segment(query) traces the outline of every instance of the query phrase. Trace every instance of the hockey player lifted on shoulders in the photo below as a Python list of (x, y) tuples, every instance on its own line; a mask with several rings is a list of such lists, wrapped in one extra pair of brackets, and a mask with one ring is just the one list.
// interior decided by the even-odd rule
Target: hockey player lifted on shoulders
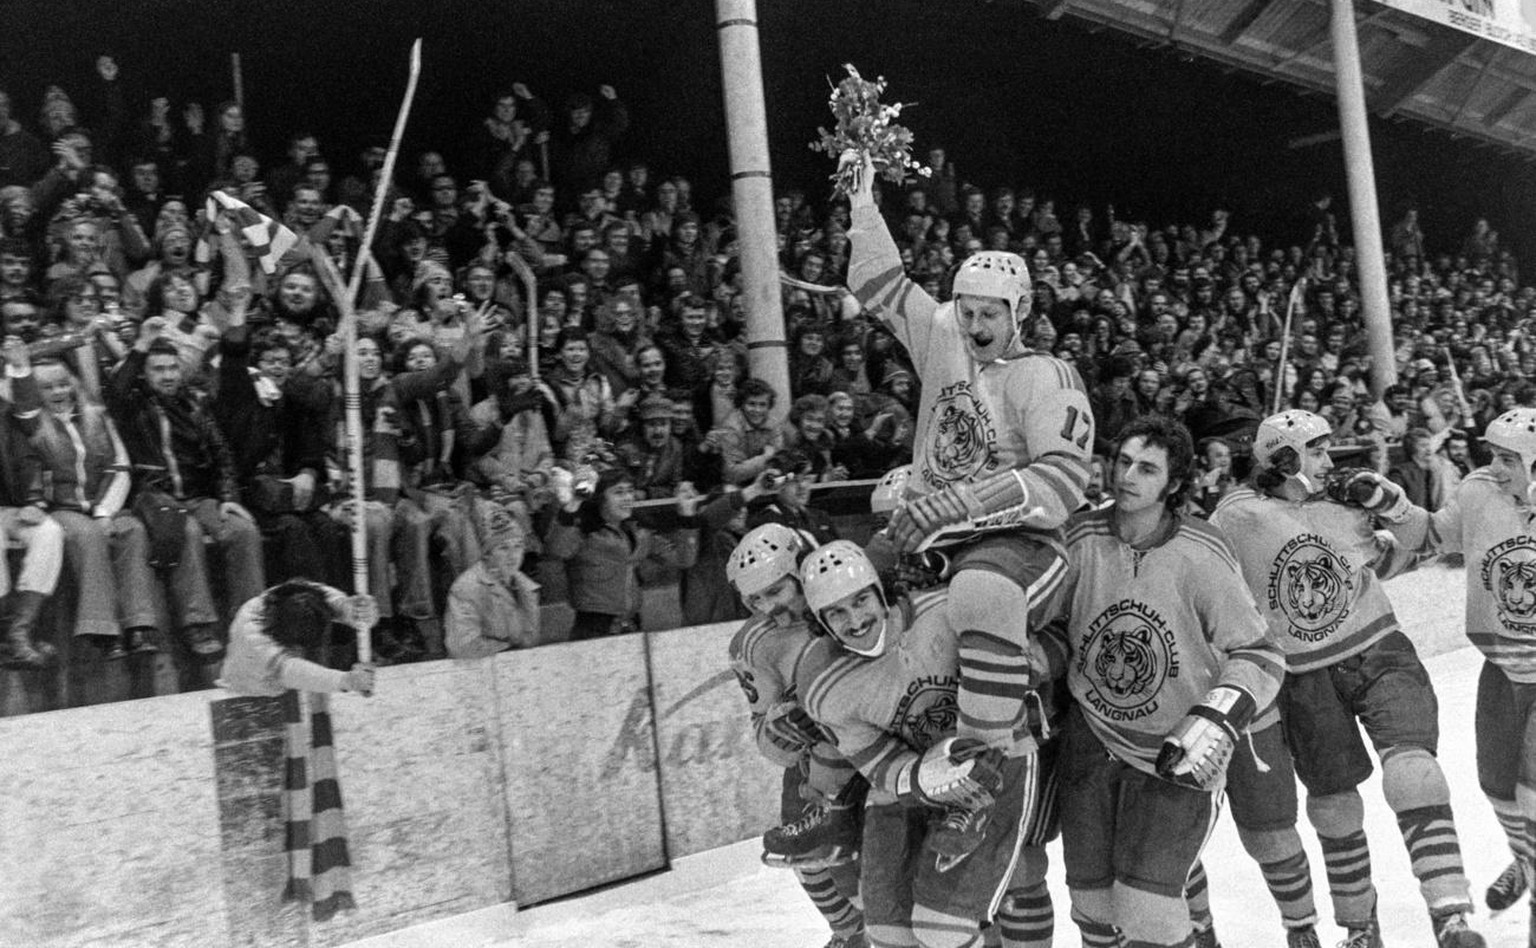
[[(865, 948), (862, 914), (855, 904), (858, 893), (858, 868), (854, 858), (858, 842), (858, 806), (862, 801), (841, 796), (854, 791), (849, 782), (864, 783), (796, 700), (795, 674), (815, 638), (807, 625), (799, 575), (800, 560), (811, 544), (800, 534), (783, 524), (766, 523), (746, 533), (727, 561), (727, 577), (752, 615), (729, 643), (730, 664), (747, 698), (756, 745), (766, 758), (784, 768), (780, 818), (787, 822), (765, 836), (765, 861), (794, 868), (800, 883), (834, 931), (828, 948)], [(802, 866), (786, 855), (801, 857)], [(807, 800), (807, 788), (818, 801)]]
[(1113, 505), (1075, 516), (1066, 533), (1070, 568), (1060, 592), (1069, 617), (1062, 623), (1069, 652), (1067, 682), (1075, 701), (1067, 715), (1061, 761), (1061, 817), (1067, 881), (1084, 948), (1183, 948), (1197, 943), (1184, 898), (1185, 885), (1216, 818), (1230, 759), (1253, 751), (1243, 735), (1258, 714), (1271, 707), (1283, 672), (1282, 654), (1270, 640), (1225, 539), (1207, 523), (1179, 515), (1193, 472), (1193, 444), (1183, 425), (1157, 416), (1135, 422), (1123, 434), (1113, 462)]
[(1440, 948), (1482, 948), (1486, 942), (1466, 924), (1472, 906), (1444, 775), (1435, 757), (1438, 741), (1437, 701), (1428, 674), (1398, 622), (1380, 581), (1397, 570), (1394, 551), (1384, 553), (1373, 532), (1377, 523), (1396, 535), (1401, 549), (1415, 550), (1424, 536), (1428, 514), (1409, 503), (1398, 486), (1372, 471), (1332, 472), (1329, 422), (1310, 412), (1293, 409), (1264, 419), (1255, 437), (1253, 482), (1224, 496), (1210, 519), (1232, 542), (1247, 582), (1275, 639), (1286, 652), (1287, 675), (1278, 698), (1282, 723), (1298, 777), (1307, 790), (1307, 813), (1323, 849), (1337, 924), (1349, 931), (1349, 948), (1374, 948), (1381, 945), (1359, 786), (1373, 765), (1359, 734), (1362, 725), (1381, 759), (1383, 795), (1395, 814)]
[[(1532, 876), (1532, 826), (1536, 819), (1536, 643), (1536, 614), (1532, 594), (1536, 587), (1536, 531), (1532, 527), (1536, 489), (1533, 484), (1536, 461), (1536, 410), (1517, 407), (1489, 423), (1483, 439), (1493, 453), (1492, 463), (1469, 474), (1461, 483), (1451, 503), (1434, 514), (1426, 548), (1464, 553), (1466, 565), (1466, 633), (1486, 657), (1478, 685), (1475, 721), (1478, 778), (1503, 828), (1516, 859), (1486, 891), (1486, 905), (1495, 912), (1510, 907), (1530, 888)], [(1536, 904), (1533, 900), (1530, 944), (1536, 947)]]
[[(866, 926), (872, 945), (971, 948), (979, 943), (979, 923), (995, 919), (1008, 948), (1049, 948), (1054, 916), (1045, 882), (1045, 843), (1052, 834), (1054, 741), (1033, 752), (1010, 756), (974, 737), (956, 737), (959, 636), (946, 618), (946, 592), (934, 589), (888, 604), (873, 564), (857, 545), (840, 539), (811, 552), (801, 567), (804, 595), (811, 614), (831, 633), (811, 649), (829, 654), (832, 660), (808, 659), (801, 668), (822, 668), (813, 679), (796, 676), (806, 709), (871, 784), (859, 857)], [(945, 814), (957, 808), (983, 815), (975, 821), (977, 843), (966, 855), (935, 855), (927, 839), (942, 828)], [(1011, 739), (1018, 745), (1032, 745), (1044, 735), (1049, 706), (1028, 691), (1023, 704), (1034, 711)], [(1036, 652), (1033, 667), (1047, 667), (1044, 654)]]
[[(851, 195), (852, 221), (848, 286), (861, 304), (888, 325), (910, 354), (922, 384), (907, 505), (894, 514), (887, 533), (900, 553), (945, 546), (953, 567), (947, 617), (959, 634), (958, 736), (978, 739), (1010, 756), (1027, 751), (1027, 745), (1012, 744), (1012, 724), (1022, 716), (1023, 682), (1030, 678), (1027, 617), (1048, 598), (1064, 570), (1059, 529), (1083, 502), (1094, 435), (1092, 412), (1080, 379), (1066, 363), (1028, 349), (1021, 338), (1033, 295), (1024, 259), (1012, 253), (980, 251), (958, 264), (950, 303), (939, 304), (903, 274), (899, 253), (872, 198), (873, 169), (867, 160), (850, 153), (842, 160), (865, 162)], [(961, 821), (932, 840), (939, 853), (958, 854), (975, 842), (976, 834)]]

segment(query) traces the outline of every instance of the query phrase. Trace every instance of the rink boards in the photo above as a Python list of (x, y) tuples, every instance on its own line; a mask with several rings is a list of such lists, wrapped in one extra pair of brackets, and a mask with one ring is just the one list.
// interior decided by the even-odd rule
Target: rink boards
[[(0, 925), (0, 945), (243, 946), (329, 945), (510, 901), (524, 906), (665, 868), (670, 860), (754, 836), (777, 821), (778, 775), (754, 750), (742, 697), (724, 661), (732, 626), (710, 626), (551, 646), (469, 662), (444, 661), (382, 669), (376, 696), (334, 699), (338, 764), (350, 834), (356, 911), (322, 924), (278, 900), (285, 878), (280, 797), (282, 742), (275, 702), (211, 691), (0, 720)], [(1387, 584), (1405, 628), (1426, 656), (1461, 646), (1462, 572), (1430, 567)]]

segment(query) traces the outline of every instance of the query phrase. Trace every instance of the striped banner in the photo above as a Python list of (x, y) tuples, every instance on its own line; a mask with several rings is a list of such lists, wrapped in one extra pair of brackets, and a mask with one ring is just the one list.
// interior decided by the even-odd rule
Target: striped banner
[(345, 820), (336, 769), (328, 697), (323, 693), (307, 692), (311, 727), (305, 728), (303, 703), (299, 691), (290, 688), (282, 697), (286, 744), (286, 764), (284, 788), (286, 839), (290, 878), (282, 896), (284, 901), (310, 902), (315, 920), (326, 921), (338, 912), (357, 908), (350, 889), (350, 861)]
[(278, 261), (299, 242), (298, 236), (284, 225), (260, 213), (243, 202), (221, 191), (215, 190), (208, 195), (205, 212), (210, 224), (222, 212), (227, 213), (242, 237), (258, 254), (263, 271), (268, 274), (276, 273)]

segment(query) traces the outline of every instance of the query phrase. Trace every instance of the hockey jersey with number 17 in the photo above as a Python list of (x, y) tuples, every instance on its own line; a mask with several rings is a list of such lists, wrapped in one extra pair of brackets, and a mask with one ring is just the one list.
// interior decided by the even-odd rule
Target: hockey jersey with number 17
[(1146, 550), (1136, 550), (1113, 534), (1113, 507), (1074, 516), (1067, 530), (1068, 561), (1072, 565), (1059, 593), (1068, 619), (1051, 627), (1050, 635), (1065, 633), (1069, 650), (1066, 681), (1091, 729), (1113, 756), (1151, 775), (1165, 737), (1214, 686), (1231, 685), (1251, 694), (1259, 711), (1249, 729), (1259, 730), (1276, 720), (1274, 701), (1285, 666), (1279, 648), (1271, 642), (1225, 537), (1205, 522), (1177, 517), (1165, 538)]
[(1045, 531), (1056, 531), (1083, 502), (1089, 475), (1095, 425), (1086, 392), (1074, 368), (1043, 353), (1029, 352), (983, 364), (971, 357), (951, 303), (941, 305), (903, 274), (899, 253), (876, 208), (860, 208), (854, 212), (848, 285), (858, 301), (890, 327), (911, 356), (923, 385), (917, 414), (912, 475), (906, 488), (910, 496), (935, 492), (957, 483), (972, 483), (1014, 469), (1029, 496), (1023, 507), (999, 511), (968, 527), (947, 531), (943, 543), (958, 542), (979, 532), (1020, 527)]

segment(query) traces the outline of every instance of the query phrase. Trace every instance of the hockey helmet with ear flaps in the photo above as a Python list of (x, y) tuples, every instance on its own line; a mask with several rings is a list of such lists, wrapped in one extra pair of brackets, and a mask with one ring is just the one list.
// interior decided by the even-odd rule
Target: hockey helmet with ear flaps
[(871, 512), (877, 514), (892, 513), (903, 505), (906, 486), (911, 477), (912, 465), (907, 463), (885, 473), (877, 483), (872, 492), (870, 500)]
[(1536, 463), (1536, 409), (1520, 407), (1505, 412), (1488, 424), (1484, 434), (1485, 443), (1516, 453), (1520, 457), (1527, 475), (1531, 473), (1532, 465)]
[(1259, 426), (1252, 448), (1254, 460), (1263, 469), (1295, 468), (1278, 471), (1287, 475), (1299, 473), (1300, 461), (1309, 443), (1332, 433), (1331, 426), (1327, 420), (1309, 411), (1292, 409), (1267, 417)]
[(1025, 260), (1017, 254), (1000, 251), (978, 251), (960, 263), (952, 284), (952, 297), (967, 295), (1004, 299), (1009, 306), (1016, 328), (1021, 326), (1026, 315), (1031, 297), (1031, 282)]
[(791, 528), (780, 523), (765, 523), (748, 532), (733, 550), (726, 564), (727, 579), (743, 599), (762, 592), (786, 575), (798, 576), (799, 560), (805, 546), (800, 534)]
[[(850, 540), (836, 540), (813, 551), (801, 565), (802, 588), (808, 609), (820, 624), (831, 633), (822, 615), (823, 610), (854, 594), (873, 586), (884, 600), (884, 594), (877, 571), (863, 550)], [(834, 632), (839, 641), (852, 652), (869, 657), (878, 656), (884, 652), (887, 621), (882, 622), (879, 634), (871, 646), (856, 647)]]

